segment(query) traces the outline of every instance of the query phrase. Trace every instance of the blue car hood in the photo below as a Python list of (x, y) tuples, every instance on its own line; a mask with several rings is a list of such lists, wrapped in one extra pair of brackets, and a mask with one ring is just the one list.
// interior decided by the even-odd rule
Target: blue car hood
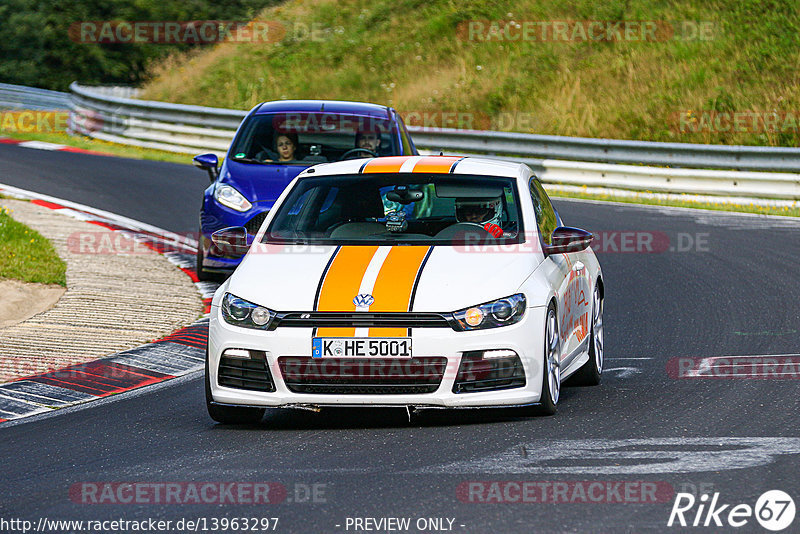
[(280, 195), (289, 183), (299, 174), (309, 166), (301, 165), (287, 165), (251, 164), (226, 161), (222, 169), (222, 177), (221, 182), (231, 185), (246, 197), (251, 203), (270, 208), (272, 204)]

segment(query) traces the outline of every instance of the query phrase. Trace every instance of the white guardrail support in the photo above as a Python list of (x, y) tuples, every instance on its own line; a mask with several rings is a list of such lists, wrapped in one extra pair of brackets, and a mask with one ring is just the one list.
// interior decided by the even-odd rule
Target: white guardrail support
[[(505, 132), (419, 128), (409, 127), (416, 145), (424, 152), (489, 156), (528, 163), (545, 183), (603, 187), (629, 190), (800, 201), (800, 148), (712, 145), (631, 141), (551, 136)], [(72, 83), (69, 94), (70, 132), (113, 142), (189, 154), (212, 152), (223, 156), (246, 111), (138, 100), (135, 89), (87, 87)], [(20, 86), (0, 85), (0, 105), (6, 90), (20, 101)]]

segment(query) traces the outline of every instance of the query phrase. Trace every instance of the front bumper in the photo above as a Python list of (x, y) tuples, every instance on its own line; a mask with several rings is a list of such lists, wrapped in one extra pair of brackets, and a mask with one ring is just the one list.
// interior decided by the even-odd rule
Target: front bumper
[[(512, 326), (467, 332), (457, 332), (447, 328), (413, 328), (412, 335), (414, 357), (445, 357), (446, 364), (441, 382), (434, 392), (414, 394), (355, 394), (299, 393), (289, 390), (277, 358), (284, 356), (311, 357), (312, 328), (282, 327), (270, 332), (241, 328), (226, 323), (221, 316), (220, 307), (211, 308), (209, 330), (208, 351), (211, 394), (214, 402), (225, 405), (274, 407), (361, 406), (467, 407), (528, 405), (540, 402), (544, 354), (543, 330), (546, 308), (540, 307), (528, 308), (522, 321)], [(464, 353), (493, 349), (511, 349), (519, 355), (525, 375), (525, 386), (491, 391), (453, 393), (453, 388)], [(218, 369), (221, 355), (227, 349), (241, 349), (265, 352), (267, 365), (274, 385), (274, 391), (268, 392), (256, 391), (220, 386), (218, 382)]]

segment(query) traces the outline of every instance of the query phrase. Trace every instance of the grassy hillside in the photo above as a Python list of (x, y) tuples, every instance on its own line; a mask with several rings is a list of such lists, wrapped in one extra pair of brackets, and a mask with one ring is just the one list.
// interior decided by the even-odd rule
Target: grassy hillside
[[(798, 146), (800, 139), (800, 17), (796, 0), (619, 1), (574, 0), (556, 3), (544, 0), (291, 0), (260, 13), (260, 20), (281, 21), (289, 33), (275, 44), (226, 44), (170, 58), (152, 67), (144, 98), (245, 109), (263, 100), (298, 98), (363, 100), (391, 105), (403, 112), (427, 113), (434, 126), (441, 123), (439, 112), (467, 112), (463, 125), (548, 134), (666, 141)], [(486, 43), (466, 38), (463, 25), (472, 20), (507, 21), (654, 21), (658, 27), (657, 40), (576, 41), (508, 40), (497, 37)], [(723, 113), (771, 112), (780, 111), (778, 122), (765, 129), (761, 125), (739, 133)], [(669, 27), (681, 29), (681, 21), (707, 22), (711, 39), (690, 39), (690, 29), (671, 36)], [(681, 113), (687, 130), (694, 124), (698, 131), (679, 132)], [(317, 29), (313, 39), (308, 38), (310, 28)]]

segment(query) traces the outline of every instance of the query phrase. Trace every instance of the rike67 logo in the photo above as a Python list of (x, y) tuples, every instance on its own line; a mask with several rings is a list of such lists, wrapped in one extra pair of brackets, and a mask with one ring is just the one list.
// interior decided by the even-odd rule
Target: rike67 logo
[(690, 493), (677, 493), (667, 526), (698, 527), (721, 527), (725, 526), (738, 528), (747, 525), (753, 517), (764, 528), (771, 531), (782, 531), (791, 525), (795, 518), (796, 511), (795, 504), (791, 496), (781, 490), (770, 490), (761, 495), (756, 501), (755, 507), (745, 503), (734, 505), (720, 503), (720, 492), (715, 492), (709, 500), (709, 494), (703, 494), (697, 499)]

